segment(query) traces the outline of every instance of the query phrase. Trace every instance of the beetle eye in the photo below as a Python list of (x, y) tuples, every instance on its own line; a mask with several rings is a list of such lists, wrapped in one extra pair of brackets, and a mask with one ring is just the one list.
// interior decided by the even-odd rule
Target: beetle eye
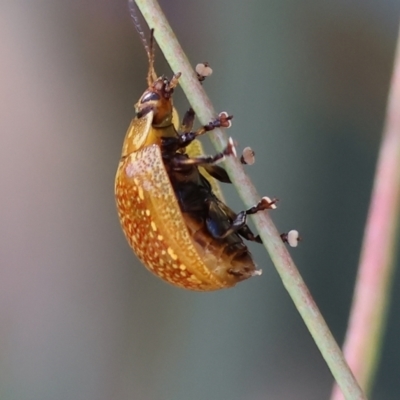
[(141, 100), (141, 103), (145, 103), (151, 101), (156, 101), (160, 100), (160, 95), (154, 92), (149, 92), (143, 96)]

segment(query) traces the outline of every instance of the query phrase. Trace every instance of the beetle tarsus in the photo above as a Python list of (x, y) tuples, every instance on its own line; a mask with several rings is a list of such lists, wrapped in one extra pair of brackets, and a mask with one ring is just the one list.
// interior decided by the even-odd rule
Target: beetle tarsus
[(293, 247), (297, 247), (298, 244), (302, 239), (297, 230), (292, 230), (286, 233), (282, 233), (280, 236), (283, 242), (289, 244), (289, 246)]
[(233, 117), (233, 115), (229, 115), (225, 112), (221, 112), (217, 118), (209, 123), (209, 124), (203, 127), (206, 131), (210, 131), (216, 128), (229, 128), (231, 125), (231, 121)]
[(274, 209), (276, 208), (276, 204), (279, 200), (275, 198), (271, 199), (267, 197), (263, 197), (256, 205), (246, 210), (246, 214), (249, 215), (257, 213), (257, 212), (269, 209)]
[(198, 81), (202, 84), (206, 77), (210, 76), (212, 74), (212, 70), (208, 62), (205, 62), (197, 64), (195, 70), (197, 75)]
[(240, 158), (240, 162), (245, 165), (253, 165), (255, 161), (255, 152), (249, 147), (245, 147)]
[(206, 125), (205, 125), (194, 132), (196, 136), (200, 136), (207, 132), (211, 131), (217, 128), (229, 128), (231, 125), (231, 121), (233, 117), (233, 115), (229, 115), (225, 112), (221, 112), (217, 118), (211, 121)]

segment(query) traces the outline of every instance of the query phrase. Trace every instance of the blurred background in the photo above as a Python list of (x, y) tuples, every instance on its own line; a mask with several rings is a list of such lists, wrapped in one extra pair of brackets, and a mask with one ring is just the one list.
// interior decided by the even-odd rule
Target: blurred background
[[(263, 275), (224, 292), (194, 293), (175, 288), (154, 277), (138, 262), (122, 235), (114, 204), (113, 181), (125, 132), (134, 113), (133, 106), (146, 87), (147, 59), (128, 12), (126, 0), (17, 0), (0, 2), (0, 194), (0, 398), (6, 400), (207, 400), (292, 400), (328, 399), (333, 379), (262, 247), (249, 244)], [(256, 165), (247, 169), (260, 193), (281, 199), (273, 218), (282, 232), (296, 227), (305, 239), (298, 249), (290, 251), (338, 342), (343, 342), (383, 122), (398, 28), (400, 5), (397, 0), (363, 1), (204, 0), (200, 2), (162, 0), (162, 6), (192, 64), (208, 60), (215, 72), (204, 85), (217, 110), (227, 110), (235, 116), (230, 133), (243, 149), (247, 144), (256, 150)], [(398, 399), (400, 395), (400, 295), (394, 290), (373, 399)], [(230, 206), (239, 211), (243, 206), (232, 188), (226, 188)], [(182, 114), (189, 107), (180, 89), (174, 102)], [(157, 72), (170, 75), (170, 70), (157, 51)], [(399, 288), (399, 273), (392, 284)]]

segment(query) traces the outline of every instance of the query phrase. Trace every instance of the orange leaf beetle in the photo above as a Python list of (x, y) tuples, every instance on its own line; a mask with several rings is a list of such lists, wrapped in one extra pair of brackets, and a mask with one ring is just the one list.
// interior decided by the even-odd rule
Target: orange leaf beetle
[(152, 31), (150, 47), (146, 47), (149, 60), (147, 80), (148, 87), (135, 106), (136, 116), (132, 121), (126, 134), (115, 180), (115, 195), (119, 218), (127, 241), (143, 264), (154, 274), (173, 285), (190, 290), (207, 291), (231, 287), (239, 282), (262, 273), (256, 268), (249, 251), (242, 238), (261, 243), (260, 238), (252, 233), (246, 223), (246, 216), (268, 208), (274, 208), (274, 201), (264, 197), (256, 206), (237, 214), (228, 207), (215, 192), (216, 181), (231, 182), (226, 171), (215, 164), (225, 157), (235, 155), (233, 141), (229, 141), (223, 152), (208, 157), (198, 153), (202, 151), (196, 137), (217, 127), (229, 127), (231, 117), (222, 112), (214, 121), (192, 132), (194, 113), (192, 109), (186, 113), (180, 133), (176, 128), (177, 114), (172, 103), (172, 95), (181, 74), (175, 74), (170, 81), (163, 76), (158, 78), (154, 70), (154, 40)]

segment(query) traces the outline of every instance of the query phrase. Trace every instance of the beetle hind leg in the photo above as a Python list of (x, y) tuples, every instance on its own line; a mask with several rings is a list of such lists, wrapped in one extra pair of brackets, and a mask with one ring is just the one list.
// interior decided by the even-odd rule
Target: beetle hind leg
[[(258, 243), (262, 243), (261, 239), (259, 235), (255, 236), (247, 225), (247, 215), (251, 215), (263, 210), (272, 209), (276, 208), (275, 204), (277, 201), (277, 199), (272, 199), (272, 200), (267, 197), (263, 197), (256, 205), (252, 207), (247, 210), (242, 211), (235, 215), (231, 209), (225, 205), (224, 211), (232, 218), (232, 222), (230, 226), (224, 232), (220, 234), (219, 238), (223, 239), (233, 233), (237, 233), (246, 239), (250, 241), (254, 241)], [(227, 212), (229, 209), (229, 213)], [(234, 214), (232, 217), (232, 213)]]

